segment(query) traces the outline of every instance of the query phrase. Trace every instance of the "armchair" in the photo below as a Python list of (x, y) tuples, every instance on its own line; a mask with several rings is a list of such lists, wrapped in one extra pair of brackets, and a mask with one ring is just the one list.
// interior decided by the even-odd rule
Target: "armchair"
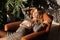
[[(20, 40), (37, 40), (37, 36), (38, 38), (38, 40), (40, 40), (40, 36), (45, 36), (45, 37), (41, 37), (45, 40), (44, 38), (46, 38), (46, 35), (49, 31), (50, 30), (47, 31), (46, 29), (45, 31), (35, 32), (22, 37)], [(22, 22), (19, 21), (17, 22), (15, 22), (9, 23), (4, 26), (4, 30), (7, 31), (14, 31), (18, 28), (20, 23)]]
[(16, 29), (20, 26), (18, 25), (22, 22), (19, 21), (18, 22), (14, 22), (10, 23), (4, 25), (4, 31), (16, 31)]

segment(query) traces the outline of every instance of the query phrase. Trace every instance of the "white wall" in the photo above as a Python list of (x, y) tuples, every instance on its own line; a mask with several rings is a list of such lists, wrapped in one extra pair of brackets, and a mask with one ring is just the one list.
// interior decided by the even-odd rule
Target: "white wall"
[(59, 6), (60, 4), (60, 0), (56, 0), (58, 4)]

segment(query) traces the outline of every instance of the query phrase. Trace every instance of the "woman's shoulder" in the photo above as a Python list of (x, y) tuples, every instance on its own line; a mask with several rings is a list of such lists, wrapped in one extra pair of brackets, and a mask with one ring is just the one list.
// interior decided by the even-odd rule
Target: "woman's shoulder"
[(53, 20), (53, 16), (48, 14), (49, 13), (44, 13), (43, 17), (45, 18), (43, 19), (48, 19)]
[(53, 16), (48, 14), (49, 13), (44, 13), (43, 15), (44, 17), (48, 17)]

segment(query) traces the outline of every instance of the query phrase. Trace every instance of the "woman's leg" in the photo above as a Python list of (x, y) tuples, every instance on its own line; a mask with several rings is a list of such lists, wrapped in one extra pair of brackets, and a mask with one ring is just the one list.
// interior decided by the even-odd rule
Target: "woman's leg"
[(0, 38), (5, 37), (6, 33), (6, 32), (0, 30)]

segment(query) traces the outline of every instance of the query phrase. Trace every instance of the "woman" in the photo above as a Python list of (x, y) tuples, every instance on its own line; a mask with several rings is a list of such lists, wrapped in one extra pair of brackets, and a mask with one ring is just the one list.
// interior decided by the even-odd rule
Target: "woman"
[[(17, 29), (15, 33), (7, 33), (3, 32), (5, 33), (1, 35), (3, 37), (1, 38), (0, 39), (1, 40), (9, 40), (7, 39), (12, 40), (20, 40), (20, 39), (23, 40), (24, 39), (23, 35), (24, 36), (33, 32), (36, 34), (36, 32), (40, 32), (41, 30), (41, 33), (44, 33), (49, 31), (51, 25), (52, 19), (44, 12), (42, 11), (44, 10), (38, 10), (37, 8), (33, 7), (29, 9), (31, 10), (30, 11), (31, 19), (27, 20), (25, 20), (21, 23), (19, 28)], [(0, 33), (4, 33), (2, 32), (0, 31)], [(28, 38), (28, 37), (27, 36), (27, 38)], [(21, 39), (21, 38), (22, 38), (23, 39)]]

